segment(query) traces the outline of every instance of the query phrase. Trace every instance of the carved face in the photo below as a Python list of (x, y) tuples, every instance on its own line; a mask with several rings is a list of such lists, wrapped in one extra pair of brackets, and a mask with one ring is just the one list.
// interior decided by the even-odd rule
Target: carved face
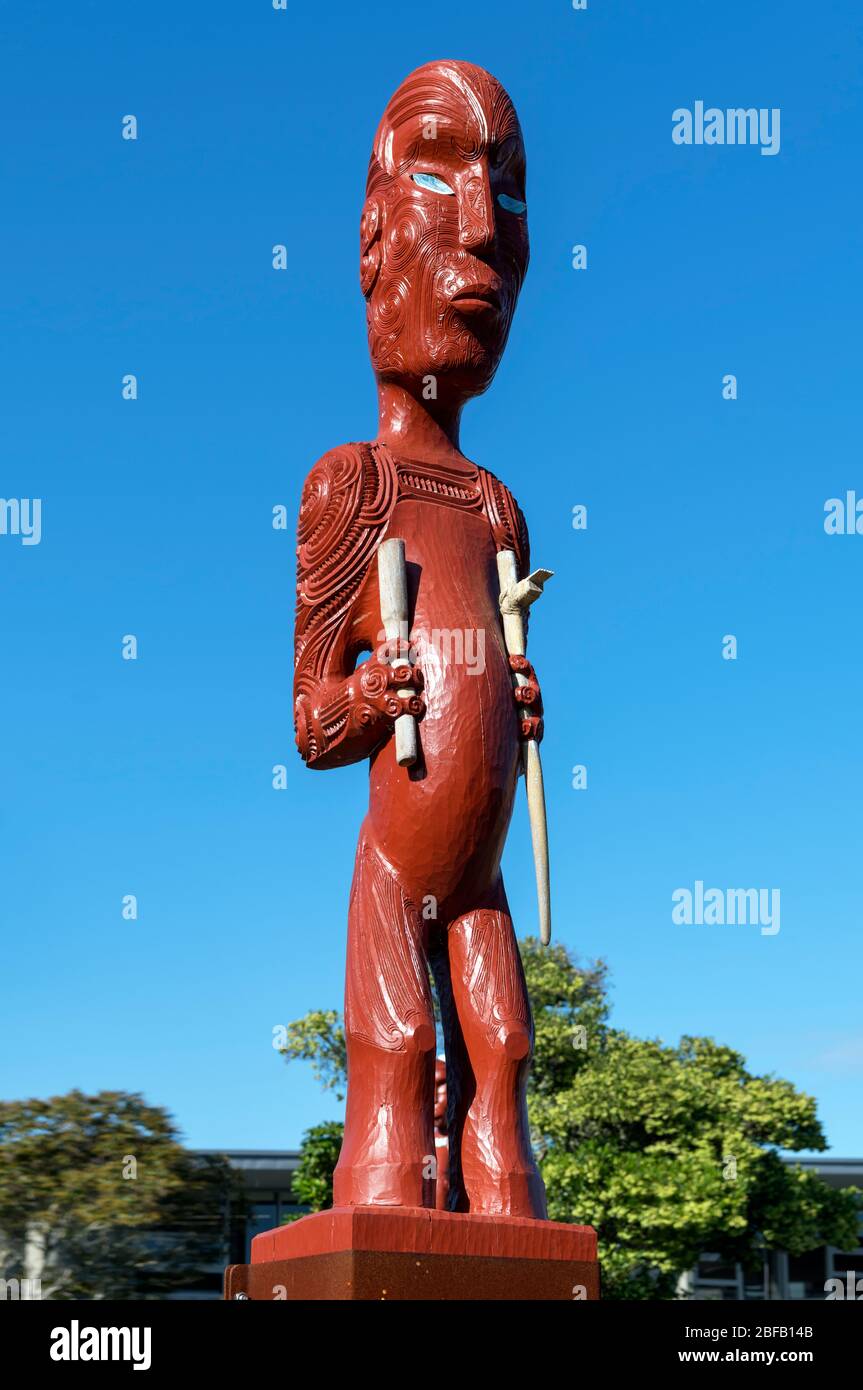
[(502, 354), (529, 257), (525, 196), (525, 155), (518, 118), (506, 92), (490, 74), (468, 63), (443, 61), (420, 67), (405, 80), (388, 104), (378, 130), (369, 169), (366, 200), (361, 223), (361, 284), (366, 297), (370, 352), (377, 376), (400, 382), (429, 400), (428, 376), (451, 395), (467, 398), (487, 388)]

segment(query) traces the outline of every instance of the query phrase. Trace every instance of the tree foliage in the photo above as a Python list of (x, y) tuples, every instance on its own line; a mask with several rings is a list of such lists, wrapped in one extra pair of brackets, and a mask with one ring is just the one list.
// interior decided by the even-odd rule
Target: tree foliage
[(167, 1112), (147, 1104), (140, 1095), (107, 1091), (91, 1096), (76, 1090), (50, 1099), (0, 1102), (0, 1268), (5, 1279), (40, 1279), (43, 1299), (142, 1298), (197, 1279), (202, 1265), (222, 1256), (227, 1198), (237, 1194), (236, 1180), (224, 1158), (193, 1155), (182, 1147)]
[(338, 1100), (343, 1100), (346, 1086), (347, 1060), (346, 1044), (340, 1016), (335, 1010), (324, 1011), (316, 1010), (287, 1025), (287, 1041), (278, 1050), (285, 1059), (306, 1061), (311, 1064), (313, 1074), (323, 1089), (334, 1091)]
[(292, 1192), (297, 1201), (309, 1207), (311, 1211), (319, 1211), (331, 1207), (333, 1203), (333, 1173), (339, 1156), (345, 1125), (336, 1121), (328, 1121), (312, 1127), (303, 1136), (299, 1165), (292, 1178)]

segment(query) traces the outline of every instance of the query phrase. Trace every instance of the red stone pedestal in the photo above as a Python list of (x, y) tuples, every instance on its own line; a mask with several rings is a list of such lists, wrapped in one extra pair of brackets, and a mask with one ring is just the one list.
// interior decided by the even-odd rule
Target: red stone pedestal
[(599, 1299), (599, 1272), (595, 1231), (590, 1227), (513, 1217), (461, 1214), (424, 1208), (336, 1207), (254, 1237), (251, 1264), (230, 1266), (225, 1273), (225, 1298), (260, 1300), (545, 1300), (566, 1301)]

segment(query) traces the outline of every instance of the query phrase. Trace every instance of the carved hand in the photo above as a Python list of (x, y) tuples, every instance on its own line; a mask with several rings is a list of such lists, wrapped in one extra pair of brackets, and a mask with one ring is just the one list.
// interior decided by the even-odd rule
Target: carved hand
[(543, 709), (541, 691), (533, 666), (525, 656), (510, 654), (509, 659), (510, 669), (525, 676), (527, 684), (513, 687), (513, 694), (518, 710), (521, 735), (525, 739), (534, 739), (537, 743), (541, 742), (544, 731)]
[[(389, 647), (385, 644), (344, 679), (320, 683), (315, 700), (303, 695), (296, 702), (296, 739), (298, 750), (309, 767), (323, 769), (346, 765), (366, 758), (392, 731), (396, 718), (407, 712), (420, 719), (426, 710), (420, 693), (423, 687), (422, 671), (405, 660), (391, 666)], [(406, 689), (412, 692), (407, 698), (396, 692)]]
[[(397, 644), (386, 643), (354, 672), (353, 711), (354, 722), (359, 725), (381, 722), (391, 730), (398, 716), (407, 713), (421, 719), (425, 708), (421, 693), (424, 682), (421, 670), (400, 655)], [(397, 694), (398, 690), (412, 690), (412, 694), (407, 697)]]

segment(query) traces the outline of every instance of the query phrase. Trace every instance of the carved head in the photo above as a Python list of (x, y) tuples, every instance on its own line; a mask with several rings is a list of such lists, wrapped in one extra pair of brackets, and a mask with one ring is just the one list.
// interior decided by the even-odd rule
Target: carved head
[(361, 285), (366, 298), (370, 353), (377, 377), (397, 381), (419, 397), (429, 375), (450, 398), (465, 399), (486, 390), (501, 358), (529, 257), (525, 196), (525, 154), (520, 126), (512, 102), (499, 82), (482, 68), (462, 61), (439, 61), (422, 66), (408, 76), (389, 101), (379, 125), (370, 162), (361, 225)]

